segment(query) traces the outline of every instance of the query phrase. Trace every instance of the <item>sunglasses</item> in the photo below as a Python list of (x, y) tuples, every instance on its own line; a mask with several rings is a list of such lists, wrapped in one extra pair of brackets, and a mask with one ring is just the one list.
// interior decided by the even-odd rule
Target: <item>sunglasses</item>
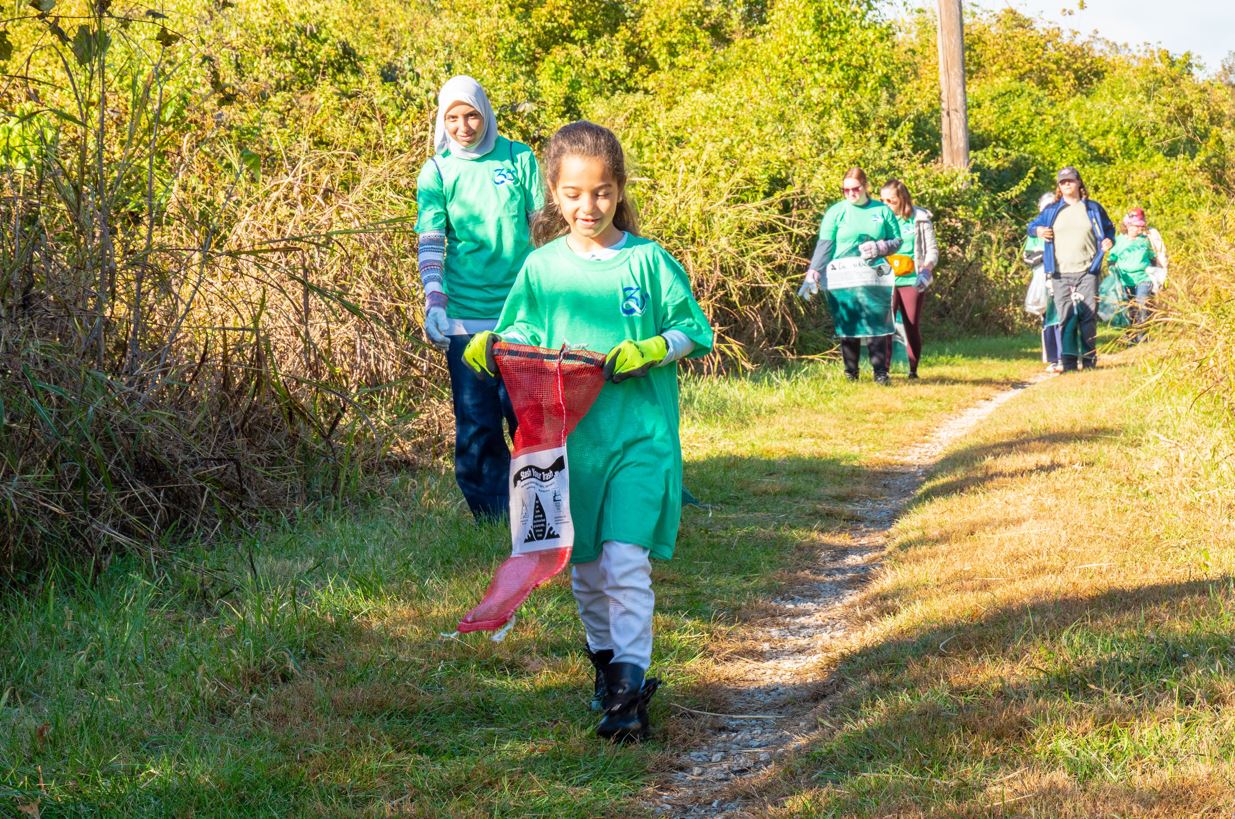
[(1062, 180), (1057, 183), (1061, 186), (1066, 185), (1074, 185), (1079, 184), (1079, 180), (1068, 179)]
[(841, 189), (842, 193), (848, 194), (851, 193), (859, 193), (863, 190), (862, 187), (852, 187), (842, 186)]

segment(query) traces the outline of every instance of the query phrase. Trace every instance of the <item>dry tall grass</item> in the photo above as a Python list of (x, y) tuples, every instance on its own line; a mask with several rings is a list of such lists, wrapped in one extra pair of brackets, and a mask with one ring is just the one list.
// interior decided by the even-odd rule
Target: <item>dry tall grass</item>
[(21, 96), (43, 103), (10, 125), (9, 161), (0, 175), (0, 283), (3, 438), (0, 442), (0, 575), (19, 573), (59, 549), (103, 560), (116, 546), (153, 551), (170, 536), (208, 536), (222, 521), (338, 495), (398, 439), (434, 418), (441, 364), (421, 344), (412, 293), (414, 242), (406, 219), (374, 220), (372, 214), (407, 214), (407, 194), (388, 180), (414, 178), (418, 158), (389, 151), (383, 161), (361, 163), (355, 155), (294, 144), (258, 163), (233, 155), (207, 131), (172, 130), (171, 90), (176, 70), (165, 46), (153, 51), (130, 38), (127, 18), (101, 4), (90, 8), (76, 39), (67, 38), (55, 17), (31, 20), (52, 34), (30, 54), (59, 57), (59, 73), (40, 80), (28, 75), (11, 78), (0, 93), (11, 105)]
[(819, 711), (821, 736), (768, 786), (768, 797), (784, 801), (775, 815), (906, 815), (1177, 816), (1226, 815), (1235, 804), (1234, 732), (1228, 715), (1235, 683), (1230, 623), (1235, 612), (1232, 516), (1235, 512), (1235, 441), (1229, 431), (1189, 411), (1192, 396), (1168, 389), (1153, 375), (1161, 350), (1139, 348), (1105, 358), (1097, 371), (1048, 381), (1015, 400), (949, 452), (895, 531), (895, 541), (877, 578), (856, 603), (854, 628), (826, 662), (840, 688)]

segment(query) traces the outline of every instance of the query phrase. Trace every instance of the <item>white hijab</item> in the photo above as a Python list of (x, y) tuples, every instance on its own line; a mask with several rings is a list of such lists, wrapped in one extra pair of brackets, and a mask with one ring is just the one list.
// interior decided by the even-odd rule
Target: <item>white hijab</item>
[[(492, 150), (498, 135), (496, 119), (488, 98), (480, 84), (469, 76), (460, 75), (452, 78), (444, 84), (438, 96), (438, 108), (435, 125), (435, 149), (439, 154), (449, 148), (453, 156), (469, 160), (484, 156)], [(480, 113), (484, 123), (480, 141), (470, 148), (460, 145), (447, 134), (444, 122), (447, 111), (458, 103), (467, 104)]]

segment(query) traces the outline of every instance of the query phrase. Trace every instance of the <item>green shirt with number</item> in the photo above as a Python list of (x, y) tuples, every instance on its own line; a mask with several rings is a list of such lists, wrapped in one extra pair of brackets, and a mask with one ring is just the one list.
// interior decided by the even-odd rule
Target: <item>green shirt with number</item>
[(450, 318), (495, 320), (523, 262), (532, 250), (529, 227), (531, 216), (544, 206), (543, 184), (535, 157), (529, 146), (498, 136), (492, 150), (479, 158), (467, 160), (452, 156), (448, 149), (427, 161), (418, 176), (416, 232), (445, 231), (446, 243), (443, 265), (443, 287), (449, 299), (446, 313)]

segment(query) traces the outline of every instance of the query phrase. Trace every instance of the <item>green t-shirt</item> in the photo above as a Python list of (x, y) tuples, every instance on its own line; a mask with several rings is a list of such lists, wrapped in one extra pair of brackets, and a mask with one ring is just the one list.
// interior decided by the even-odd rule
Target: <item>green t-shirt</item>
[(1154, 252), (1149, 237), (1143, 234), (1135, 238), (1131, 238), (1126, 234), (1121, 233), (1117, 237), (1108, 257), (1109, 263), (1118, 275), (1122, 284), (1126, 287), (1133, 287), (1150, 279), (1146, 269), (1153, 264)]
[(894, 212), (882, 202), (871, 199), (865, 205), (855, 205), (845, 201), (835, 203), (824, 213), (819, 233), (819, 239), (834, 241), (833, 259), (860, 256), (859, 245), (868, 241), (895, 239), (901, 237), (901, 230)]
[(534, 153), (526, 145), (498, 136), (490, 153), (473, 160), (456, 159), (448, 150), (426, 162), (418, 177), (416, 232), (445, 231), (446, 244), (443, 268), (443, 287), (448, 297), (447, 316), (458, 319), (496, 319), (522, 263), (532, 249), (529, 230), (530, 216), (544, 206), (543, 186)]
[[(894, 213), (902, 243), (897, 253), (909, 256), (911, 258), (915, 258), (916, 242), (916, 220), (913, 214), (906, 218), (899, 217)], [(895, 277), (895, 286), (911, 286), (916, 284), (917, 276), (916, 272)]]
[[(681, 515), (682, 459), (680, 446), (677, 368), (672, 363), (617, 384), (605, 383), (594, 405), (567, 440), (571, 511), (575, 532), (572, 562), (597, 560), (604, 540), (617, 540), (647, 547), (655, 558), (672, 557)], [(529, 255), (498, 319), (496, 333), (534, 345), (558, 349), (563, 343), (605, 353), (625, 339), (643, 340), (671, 329), (681, 331), (697, 345), (691, 356), (705, 355), (713, 345), (713, 331), (693, 296), (684, 270), (664, 249), (651, 240), (632, 236), (612, 260), (585, 260), (569, 249), (563, 236)]]

